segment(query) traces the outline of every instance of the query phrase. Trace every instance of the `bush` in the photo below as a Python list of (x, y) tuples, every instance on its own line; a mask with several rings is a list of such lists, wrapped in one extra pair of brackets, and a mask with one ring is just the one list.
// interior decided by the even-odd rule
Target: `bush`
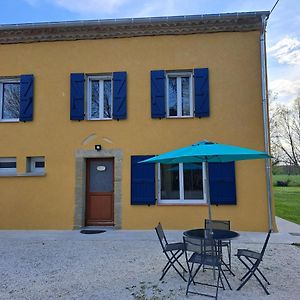
[(287, 187), (289, 184), (290, 180), (286, 180), (284, 181), (276, 181), (276, 186), (281, 187)]

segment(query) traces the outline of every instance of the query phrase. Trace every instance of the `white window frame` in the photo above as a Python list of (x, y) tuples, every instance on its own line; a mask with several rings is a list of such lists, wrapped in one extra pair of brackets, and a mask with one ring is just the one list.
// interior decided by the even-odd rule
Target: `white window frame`
[(44, 173), (45, 171), (45, 166), (42, 168), (36, 168), (35, 165), (36, 162), (44, 162), (45, 165), (45, 157), (39, 156), (40, 157), (37, 156), (33, 157), (27, 157), (27, 171), (30, 173)]
[(16, 163), (16, 168), (0, 168), (0, 175), (15, 174), (17, 174), (17, 162), (16, 157), (1, 157), (0, 160), (0, 162), (12, 162)]
[(204, 166), (202, 162), (202, 174), (203, 182), (202, 180), (203, 186), (203, 199), (184, 199), (184, 180), (183, 163), (179, 163), (179, 192), (180, 198), (178, 199), (161, 199), (161, 172), (160, 165), (162, 164), (157, 164), (157, 195), (158, 203), (161, 204), (178, 204), (183, 205), (188, 204), (186, 205), (193, 204), (207, 204), (206, 194), (206, 188), (204, 182), (205, 175)]
[[(20, 84), (20, 79), (14, 78), (10, 79), (0, 79), (0, 122), (19, 122), (19, 118), (5, 119), (2, 118), (3, 112), (3, 84), (8, 83), (13, 83)], [(19, 100), (20, 102), (20, 99)]]
[[(90, 76), (87, 76), (87, 99), (86, 103), (87, 113), (87, 120), (112, 120), (113, 118), (113, 84), (112, 75), (94, 75)], [(92, 106), (91, 104), (92, 98), (91, 100), (92, 94), (92, 81), (94, 80), (99, 80), (99, 118), (92, 118), (91, 115), (91, 110)], [(104, 80), (110, 80), (111, 82), (111, 118), (104, 118)]]
[[(166, 74), (166, 112), (167, 118), (192, 118), (194, 115), (194, 103), (193, 98), (194, 100), (193, 91), (193, 73), (191, 72), (170, 72)], [(182, 77), (189, 77), (190, 79), (190, 115), (184, 116), (182, 114), (182, 104), (181, 106), (182, 101), (182, 97), (181, 93), (182, 89), (181, 80)], [(168, 90), (169, 86), (169, 78), (173, 78), (175, 77), (177, 81), (177, 116), (170, 116), (169, 111), (169, 94)]]

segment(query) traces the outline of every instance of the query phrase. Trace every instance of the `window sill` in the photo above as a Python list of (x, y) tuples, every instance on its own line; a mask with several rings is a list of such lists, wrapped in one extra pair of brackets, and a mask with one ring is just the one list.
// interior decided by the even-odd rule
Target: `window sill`
[(208, 204), (206, 203), (159, 203), (158, 201), (157, 206), (206, 206), (207, 208)]
[(166, 116), (167, 119), (190, 119), (194, 118), (194, 116)]
[(84, 119), (87, 121), (112, 121), (113, 119), (114, 118), (111, 118), (107, 119)]
[(19, 123), (20, 122), (19, 119), (16, 119), (12, 120), (0, 120), (0, 123)]
[(46, 173), (44, 172), (37, 172), (33, 173), (27, 172), (29, 173), (13, 173), (15, 174), (9, 173), (4, 173), (0, 174), (0, 177), (42, 177), (46, 176)]

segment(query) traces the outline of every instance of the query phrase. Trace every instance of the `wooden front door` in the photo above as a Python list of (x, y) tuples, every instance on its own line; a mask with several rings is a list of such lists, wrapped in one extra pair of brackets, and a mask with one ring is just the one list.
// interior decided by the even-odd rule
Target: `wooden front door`
[(104, 158), (98, 159), (87, 159), (86, 178), (87, 179), (86, 186), (86, 226), (110, 226), (114, 225), (114, 162), (113, 158)]

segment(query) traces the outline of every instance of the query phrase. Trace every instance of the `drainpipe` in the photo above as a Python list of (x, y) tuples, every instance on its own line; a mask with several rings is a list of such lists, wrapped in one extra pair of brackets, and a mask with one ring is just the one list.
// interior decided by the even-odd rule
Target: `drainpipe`
[[(266, 49), (266, 43), (265, 38), (266, 32), (266, 28), (268, 16), (263, 14), (262, 19), (262, 25), (260, 37), (261, 64), (262, 93), (263, 122), (264, 126), (264, 140), (265, 152), (270, 153), (270, 140), (269, 127), (268, 104), (268, 97), (267, 76), (267, 72)], [(273, 229), (273, 214), (271, 182), (271, 159), (265, 159), (265, 166), (266, 180), (267, 190), (268, 212), (268, 218), (269, 230)]]

